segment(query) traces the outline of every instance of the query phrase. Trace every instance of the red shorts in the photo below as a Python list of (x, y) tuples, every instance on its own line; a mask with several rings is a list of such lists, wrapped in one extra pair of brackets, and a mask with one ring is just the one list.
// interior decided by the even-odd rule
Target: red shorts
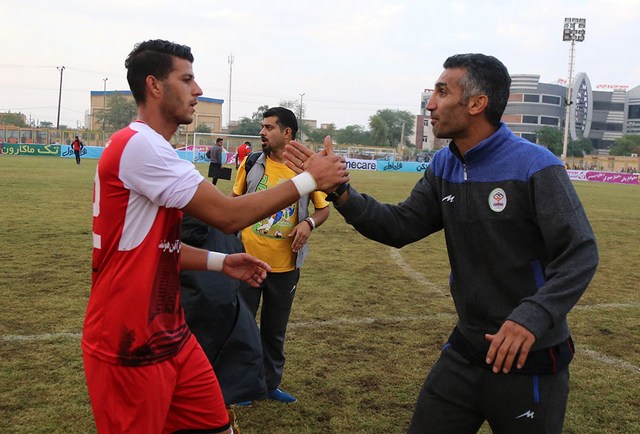
[(114, 365), (84, 354), (83, 357), (88, 389), (98, 433), (170, 433), (181, 430), (204, 430), (211, 433), (222, 432), (229, 428), (229, 418), (218, 382), (210, 363), (201, 347), (192, 335), (178, 354), (171, 359), (152, 365), (137, 367)]

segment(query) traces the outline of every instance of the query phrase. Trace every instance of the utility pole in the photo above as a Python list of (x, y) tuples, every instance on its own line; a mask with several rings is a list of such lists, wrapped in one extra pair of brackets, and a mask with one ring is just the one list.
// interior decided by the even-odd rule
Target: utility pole
[(402, 122), (401, 133), (399, 148), (401, 159), (403, 159), (404, 155), (404, 136), (405, 126), (405, 122)]
[(299, 137), (301, 141), (302, 139), (302, 132), (303, 104), (303, 96), (306, 94), (304, 93), (298, 95), (300, 95), (299, 119)]
[(65, 66), (57, 67), (57, 68), (60, 72), (60, 76), (59, 95), (58, 105), (57, 118), (57, 129), (59, 130), (60, 123), (60, 119), (61, 99), (62, 84), (63, 78), (63, 72), (65, 68)]
[(231, 102), (232, 80), (232, 69), (234, 61), (234, 57), (232, 53), (230, 53), (228, 57), (229, 71), (229, 86), (228, 107), (228, 115), (227, 126), (229, 127), (231, 120)]
[(103, 102), (102, 123), (102, 141), (104, 147), (105, 128), (106, 118), (106, 83), (108, 79), (109, 78), (104, 78), (103, 81), (103, 86), (104, 84), (103, 91)]

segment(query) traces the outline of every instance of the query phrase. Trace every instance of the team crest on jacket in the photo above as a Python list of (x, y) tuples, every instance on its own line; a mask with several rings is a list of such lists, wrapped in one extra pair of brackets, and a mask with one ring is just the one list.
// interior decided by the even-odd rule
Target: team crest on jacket
[(500, 188), (495, 188), (497, 189), (492, 190), (488, 198), (488, 202), (490, 207), (492, 211), (497, 212), (502, 212), (506, 208), (507, 202), (507, 198), (506, 194), (504, 190)]

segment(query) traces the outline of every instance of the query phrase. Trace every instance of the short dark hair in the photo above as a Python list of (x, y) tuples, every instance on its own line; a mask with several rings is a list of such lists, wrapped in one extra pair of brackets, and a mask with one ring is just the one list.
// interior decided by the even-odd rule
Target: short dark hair
[(249, 141), (245, 141), (244, 144), (249, 146), (250, 147), (251, 147), (251, 143)]
[(495, 126), (499, 126), (501, 118), (508, 101), (511, 82), (511, 78), (505, 65), (495, 57), (477, 53), (455, 54), (446, 60), (443, 65), (445, 69), (462, 68), (466, 71), (460, 83), (463, 88), (462, 100), (466, 102), (471, 96), (482, 94), (488, 96), (488, 102), (485, 114), (488, 121)]
[(173, 68), (173, 57), (177, 57), (193, 63), (194, 59), (190, 47), (163, 40), (156, 39), (146, 41), (136, 44), (124, 63), (127, 70), (127, 79), (131, 91), (135, 100), (138, 105), (146, 101), (145, 87), (146, 85), (146, 79), (150, 74), (160, 80), (166, 79)]
[(216, 144), (223, 141), (223, 138), (217, 138), (216, 140)]
[(298, 130), (298, 126), (297, 119), (294, 113), (290, 110), (286, 108), (282, 107), (272, 107), (263, 113), (263, 118), (271, 117), (274, 116), (278, 118), (277, 124), (278, 124), (281, 130), (288, 127), (292, 130), (292, 138), (295, 138)]

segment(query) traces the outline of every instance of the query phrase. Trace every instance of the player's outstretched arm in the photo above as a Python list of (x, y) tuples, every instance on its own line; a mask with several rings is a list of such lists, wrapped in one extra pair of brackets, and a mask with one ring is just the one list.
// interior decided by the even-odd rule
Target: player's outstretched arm
[(189, 270), (200, 270), (219, 271), (235, 279), (240, 280), (256, 288), (266, 277), (267, 272), (271, 271), (271, 267), (265, 262), (245, 253), (228, 254), (229, 255), (198, 248), (182, 243), (180, 255), (180, 264), (182, 269)]
[(223, 272), (230, 277), (240, 280), (254, 287), (258, 287), (262, 281), (266, 278), (267, 272), (271, 270), (271, 267), (265, 262), (245, 253), (228, 254), (224, 259), (222, 272)]
[(304, 162), (304, 172), (288, 181), (269, 189), (236, 197), (229, 197), (223, 194), (209, 182), (203, 180), (198, 187), (192, 199), (182, 210), (188, 214), (226, 233), (233, 233), (269, 216), (275, 212), (282, 209), (298, 200), (301, 194), (308, 194), (316, 190), (328, 192), (334, 191), (338, 186), (349, 180), (348, 171), (345, 164), (338, 156), (320, 152), (313, 155)]

